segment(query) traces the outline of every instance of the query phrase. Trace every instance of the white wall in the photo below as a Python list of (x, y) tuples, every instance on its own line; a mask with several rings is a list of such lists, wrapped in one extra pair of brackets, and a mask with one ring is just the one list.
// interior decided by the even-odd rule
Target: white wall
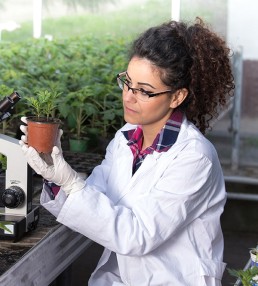
[(227, 40), (229, 45), (235, 50), (238, 46), (243, 46), (243, 58), (246, 60), (258, 60), (258, 0), (228, 0), (228, 21)]

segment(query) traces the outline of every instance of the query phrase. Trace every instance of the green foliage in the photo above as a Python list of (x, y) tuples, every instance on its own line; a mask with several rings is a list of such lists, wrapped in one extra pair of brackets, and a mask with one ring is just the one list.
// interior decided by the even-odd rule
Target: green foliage
[[(59, 94), (55, 101), (55, 107), (53, 113), (61, 118), (64, 123), (73, 119), (74, 123), (70, 125), (66, 124), (63, 129), (68, 128), (68, 132), (76, 137), (84, 137), (91, 129), (98, 136), (110, 137), (119, 128), (123, 125), (123, 111), (121, 99), (121, 92), (117, 86), (116, 79), (116, 74), (126, 69), (127, 63), (127, 52), (129, 43), (140, 32), (151, 26), (161, 23), (170, 19), (170, 0), (164, 0), (161, 6), (159, 0), (148, 0), (142, 5), (135, 3), (120, 5), (119, 1), (113, 0), (115, 4), (119, 5), (119, 9), (105, 11), (105, 18), (101, 9), (89, 9), (84, 15), (74, 15), (51, 19), (43, 19), (42, 26), (42, 34), (51, 34), (55, 40), (51, 41), (44, 39), (31, 39), (32, 33), (32, 22), (23, 22), (20, 29), (10, 32), (3, 31), (0, 46), (0, 84), (4, 84), (8, 87), (17, 90), (23, 98), (34, 98), (38, 90), (47, 90), (54, 88)], [(31, 111), (23, 99), (15, 106), (17, 115), (28, 115)], [(68, 5), (76, 2), (80, 6), (87, 6), (91, 1), (76, 1), (64, 0)], [(92, 2), (99, 4), (107, 2), (100, 0)], [(129, 14), (130, 22), (126, 20)]]
[[(13, 89), (9, 87), (4, 84), (1, 84), (0, 87), (0, 101), (2, 100), (7, 96), (8, 96), (13, 93)], [(1, 132), (2, 134), (6, 134), (6, 131), (9, 125), (10, 122), (11, 124), (11, 119), (13, 118), (7, 118), (9, 119), (5, 120), (0, 123), (1, 125)], [(16, 108), (15, 106), (14, 108)]]
[[(43, 19), (42, 26), (42, 34), (51, 34), (55, 40), (51, 41), (44, 39), (31, 39), (32, 21), (22, 23), (21, 27), (11, 33), (3, 31), (0, 46), (0, 83), (18, 91), (22, 98), (15, 107), (16, 114), (28, 116), (31, 111), (23, 98), (34, 98), (39, 90), (43, 91), (54, 89), (59, 93), (55, 101), (55, 107), (52, 113), (60, 117), (65, 124), (72, 118), (75, 123), (71, 125), (66, 124), (63, 129), (67, 127), (70, 134), (79, 137), (85, 136), (92, 129), (97, 136), (109, 137), (119, 128), (123, 125), (123, 111), (121, 99), (121, 92), (117, 86), (116, 79), (116, 74), (126, 69), (127, 63), (127, 52), (129, 44), (133, 38), (148, 27), (155, 25), (170, 19), (170, 0), (164, 0), (163, 5), (157, 0), (148, 0), (142, 5), (135, 3), (124, 5), (120, 5), (119, 1), (114, 1), (120, 8), (115, 10), (105, 11), (105, 18), (99, 4), (100, 10), (88, 11), (84, 15), (80, 15), (50, 19)], [(77, 1), (78, 5), (83, 6), (86, 1)], [(130, 14), (130, 23), (126, 20)], [(70, 3), (75, 1), (66, 1)]]
[[(241, 270), (229, 269), (228, 270), (229, 274), (230, 274), (233, 276), (238, 278), (242, 282), (243, 286), (247, 286), (256, 285), (258, 276), (258, 268), (257, 266), (253, 266), (244, 270), (240, 269)], [(256, 248), (251, 248), (250, 250), (250, 254), (253, 253), (251, 254), (255, 255), (255, 260), (257, 263), (258, 259), (258, 249)], [(254, 259), (251, 256), (252, 260)]]
[(13, 91), (13, 89), (9, 87), (4, 84), (1, 84), (0, 87), (0, 100), (7, 96), (9, 96)]
[(0, 171), (5, 171), (7, 168), (7, 157), (4, 155), (0, 153)]
[[(0, 45), (0, 70), (1, 74), (0, 83), (18, 91), (22, 97), (17, 106), (17, 114), (31, 115), (31, 111), (39, 116), (46, 113), (58, 116), (62, 119), (68, 120), (70, 114), (77, 123), (67, 130), (78, 138), (84, 136), (88, 128), (93, 128), (97, 130), (97, 134), (105, 136), (111, 135), (123, 124), (121, 94), (116, 82), (116, 74), (126, 69), (127, 61), (127, 47), (128, 43), (124, 38), (116, 39), (109, 37), (100, 39), (92, 36), (50, 41), (42, 39), (37, 40), (33, 39), (29, 41), (16, 43), (7, 43)], [(55, 95), (53, 100), (49, 101), (49, 93)], [(50, 105), (45, 103), (50, 102)]]
[(91, 88), (87, 86), (80, 90), (68, 93), (66, 96), (59, 99), (58, 109), (59, 109), (61, 115), (65, 118), (71, 117), (71, 119), (76, 123), (70, 127), (70, 132), (74, 134), (73, 138), (80, 139), (86, 136), (87, 131), (86, 130), (86, 122), (89, 118), (98, 113), (98, 109), (96, 104), (94, 104), (94, 100), (93, 98), (94, 94)]
[(240, 279), (243, 285), (244, 286), (251, 286), (252, 280), (253, 277), (257, 275), (258, 275), (258, 267), (254, 267), (244, 270), (239, 269), (241, 270), (228, 269), (230, 275), (231, 275)]
[(29, 107), (31, 108), (33, 114), (34, 114), (38, 117), (47, 117), (47, 121), (50, 117), (52, 117), (55, 106), (56, 108), (55, 101), (60, 95), (60, 93), (55, 90), (50, 90), (52, 91), (46, 90), (38, 90), (35, 95), (36, 96), (28, 96), (25, 98)]

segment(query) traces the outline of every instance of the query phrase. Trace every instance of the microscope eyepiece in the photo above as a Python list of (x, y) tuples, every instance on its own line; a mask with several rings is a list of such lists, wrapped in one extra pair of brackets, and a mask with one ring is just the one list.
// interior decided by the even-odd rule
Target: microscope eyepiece
[(10, 96), (9, 94), (9, 97), (13, 102), (15, 105), (21, 98), (21, 97), (18, 92), (14, 91)]
[(0, 113), (3, 113), (0, 116), (0, 122), (9, 117), (10, 115), (9, 111), (11, 111), (16, 103), (21, 99), (21, 96), (17, 93), (19, 92), (14, 91), (11, 95), (7, 96), (1, 100), (0, 101)]
[(7, 112), (19, 101), (21, 97), (17, 92), (13, 92), (11, 95), (7, 96), (2, 100), (0, 102), (0, 112)]

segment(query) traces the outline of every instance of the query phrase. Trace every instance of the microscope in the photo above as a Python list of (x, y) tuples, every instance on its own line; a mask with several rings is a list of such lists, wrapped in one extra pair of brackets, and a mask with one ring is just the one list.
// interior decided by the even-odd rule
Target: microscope
[[(22, 152), (18, 140), (0, 133), (0, 154), (4, 155), (7, 161), (5, 175), (5, 183), (0, 190), (0, 223), (3, 227), (0, 230), (0, 237), (10, 238), (17, 241), (27, 232), (36, 228), (39, 218), (39, 207), (32, 204), (33, 192), (33, 181), (32, 170), (29, 166)], [(21, 98), (19, 94), (15, 91), (11, 94), (0, 101), (0, 122), (1, 122), (11, 116), (11, 112), (14, 106)]]

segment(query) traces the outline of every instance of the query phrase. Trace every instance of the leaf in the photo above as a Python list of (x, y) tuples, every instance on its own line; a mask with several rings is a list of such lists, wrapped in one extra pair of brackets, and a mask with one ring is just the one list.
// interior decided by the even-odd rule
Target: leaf
[(7, 226), (5, 225), (10, 223), (0, 222), (0, 229), (2, 229), (10, 233), (13, 233), (6, 227)]
[(236, 277), (240, 279), (243, 284), (243, 286), (249, 286), (251, 285), (251, 281), (254, 276), (258, 274), (258, 267), (252, 267), (245, 270), (239, 269), (241, 270), (229, 269), (228, 270), (229, 274)]

